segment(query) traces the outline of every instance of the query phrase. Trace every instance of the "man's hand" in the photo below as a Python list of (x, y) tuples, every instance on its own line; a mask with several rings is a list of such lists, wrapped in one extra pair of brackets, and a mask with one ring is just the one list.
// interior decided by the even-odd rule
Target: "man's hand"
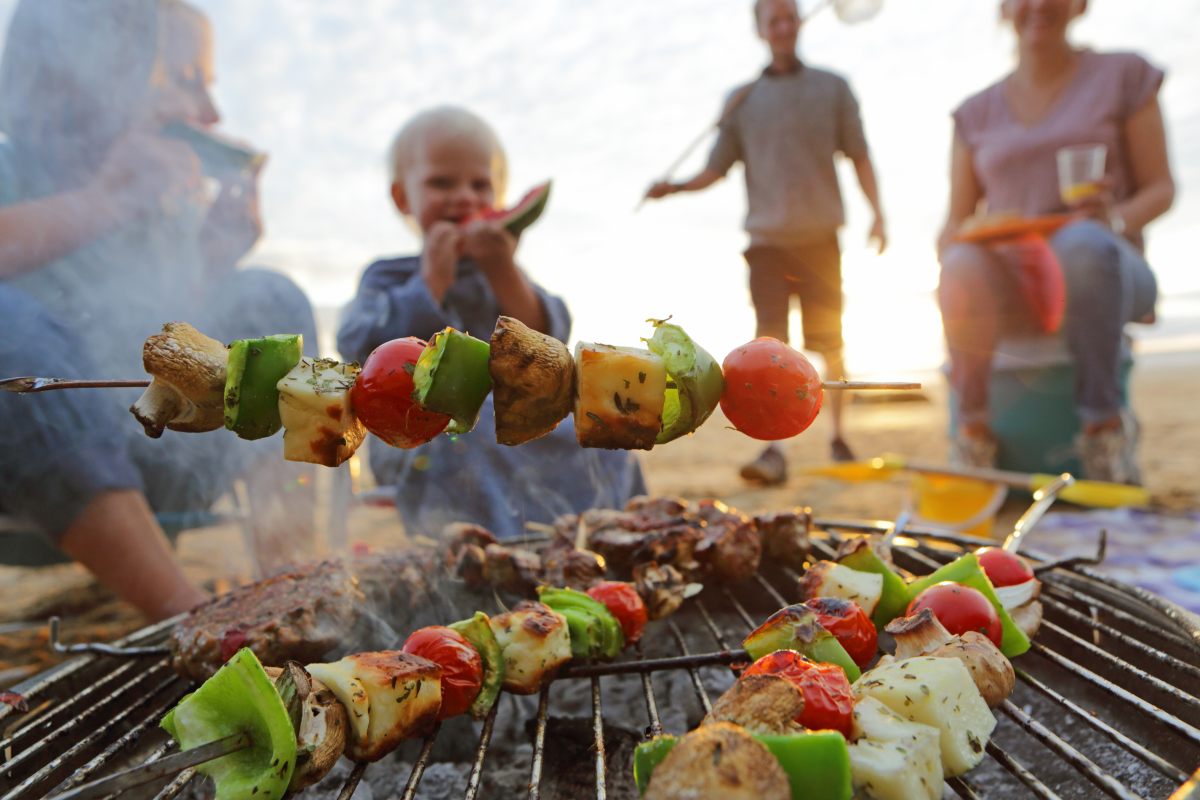
[(121, 137), (110, 149), (93, 178), (84, 190), (96, 196), (96, 209), (111, 209), (121, 224), (142, 219), (152, 214), (177, 212), (186, 202), (199, 199), (202, 189), (199, 161), (186, 144), (157, 136), (143, 130), (133, 130)]
[(421, 275), (434, 298), (440, 303), (455, 279), (457, 264), (463, 254), (464, 237), (459, 226), (449, 221), (440, 221), (433, 224), (425, 234), (425, 244), (421, 259)]
[(201, 234), (201, 243), (204, 250), (206, 264), (213, 275), (232, 270), (262, 236), (263, 228), (259, 203), (258, 182), (258, 171), (254, 173), (239, 175), (222, 183), (221, 190), (208, 211)]
[(868, 245), (874, 247), (876, 251), (880, 255), (885, 252), (888, 243), (884, 219), (881, 215), (877, 214), (874, 218), (868, 236)]
[(668, 181), (658, 181), (651, 185), (644, 196), (648, 199), (660, 199), (675, 193), (678, 191), (678, 187), (674, 184)]
[(517, 240), (497, 223), (485, 220), (477, 220), (467, 224), (463, 232), (463, 254), (472, 259), (489, 279), (510, 275), (516, 271), (515, 256)]

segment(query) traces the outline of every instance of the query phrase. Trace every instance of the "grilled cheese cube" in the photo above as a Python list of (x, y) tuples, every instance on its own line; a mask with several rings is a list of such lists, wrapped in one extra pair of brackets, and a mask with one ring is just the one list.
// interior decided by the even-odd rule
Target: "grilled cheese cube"
[(379, 651), (353, 654), (333, 663), (308, 665), (309, 672), (333, 691), (350, 713), (353, 735), (346, 748), (347, 755), (357, 761), (376, 761), (394, 750), (402, 740), (425, 734), (436, 720), (441, 704), (441, 668), (431, 661), (398, 651)]
[(875, 698), (904, 719), (928, 725), (938, 730), (943, 774), (947, 777), (962, 775), (978, 764), (984, 757), (986, 744), (997, 723), (976, 687), (966, 666), (956, 658), (921, 656), (904, 659), (877, 667), (862, 675), (853, 687), (856, 699)]
[(571, 659), (571, 644), (566, 618), (541, 603), (524, 601), (515, 606), (513, 610), (490, 618), (490, 625), (502, 650), (505, 664), (504, 689), (517, 694), (532, 694), (538, 692), (545, 677), (552, 674), (557, 668)]
[(851, 600), (858, 604), (869, 618), (872, 615), (882, 595), (883, 587), (883, 576), (875, 573), (860, 571), (832, 561), (819, 561), (808, 569), (801, 581), (801, 590), (805, 598), (830, 597)]
[(333, 468), (350, 458), (366, 437), (366, 429), (353, 412), (350, 400), (350, 391), (360, 370), (356, 364), (344, 364), (331, 359), (313, 359), (305, 357), (277, 383), (280, 416), (284, 427), (284, 456), (286, 460), (319, 464)]
[(942, 796), (943, 774), (940, 752), (940, 735), (938, 730), (930, 726), (905, 720), (873, 697), (866, 697), (855, 704), (853, 715), (853, 732), (857, 742), (849, 746), (853, 782), (856, 792), (874, 800), (915, 800), (922, 798), (937, 800)]
[(651, 449), (661, 429), (667, 379), (665, 365), (661, 358), (647, 350), (580, 342), (575, 353), (577, 397), (575, 411), (576, 438), (581, 446), (614, 449)]

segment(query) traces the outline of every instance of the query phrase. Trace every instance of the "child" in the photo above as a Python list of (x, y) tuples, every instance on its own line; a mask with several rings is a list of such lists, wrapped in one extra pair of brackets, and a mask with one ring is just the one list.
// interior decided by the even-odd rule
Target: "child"
[[(481, 118), (463, 108), (439, 107), (419, 113), (399, 131), (390, 149), (391, 196), (398, 211), (419, 228), (425, 241), (421, 255), (375, 261), (363, 275), (357, 295), (344, 312), (337, 343), (343, 357), (363, 362), (375, 347), (396, 337), (415, 336), (426, 339), (448, 325), (487, 340), (499, 315), (507, 315), (566, 342), (571, 319), (564, 302), (530, 281), (515, 262), (516, 240), (497, 224), (472, 218), (503, 203), (507, 173), (506, 158), (496, 134)], [(442, 436), (415, 450), (400, 450), (372, 441), (368, 460), (379, 484), (395, 486), (398, 509), (410, 533), (436, 534), (450, 521), (467, 521), (485, 526), (502, 539), (522, 536), (527, 522), (550, 522), (557, 516), (594, 507), (622, 507), (630, 497), (645, 492), (640, 466), (632, 453), (580, 449), (569, 417), (548, 436), (514, 448), (496, 444), (492, 401), (489, 396), (476, 429), (458, 437)]]

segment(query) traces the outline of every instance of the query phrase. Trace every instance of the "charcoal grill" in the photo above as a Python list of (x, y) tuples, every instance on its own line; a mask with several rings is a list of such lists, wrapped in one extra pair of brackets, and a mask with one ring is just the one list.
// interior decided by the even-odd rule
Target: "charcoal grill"
[[(949, 793), (965, 798), (1145, 798), (1200, 799), (1200, 627), (1190, 614), (1142, 589), (1122, 584), (1078, 563), (1051, 564), (1046, 557), (1026, 549), (1025, 554), (1042, 563), (1044, 623), (1030, 652), (1015, 662), (1018, 684), (1012, 697), (996, 710), (999, 723), (982, 764), (966, 776), (946, 782)], [(50, 796), (133, 764), (160, 760), (174, 752), (156, 722), (191, 687), (173, 674), (161, 647), (173, 623), (169, 621), (140, 630), (117, 644), (145, 649), (139, 656), (81, 655), (14, 688), (28, 699), (30, 712), (0, 706), (0, 800)], [(713, 697), (734, 679), (728, 665), (746, 658), (738, 646), (745, 634), (769, 613), (796, 598), (796, 574), (767, 569), (755, 579), (735, 588), (709, 587), (670, 618), (649, 625), (643, 647), (616, 663), (570, 665), (538, 698), (533, 716), (527, 795), (532, 800), (550, 797), (544, 786), (546, 757), (558, 743), (547, 735), (547, 721), (555, 716), (555, 689), (567, 682), (590, 683), (593, 780), (596, 799), (630, 795), (630, 767), (606, 753), (606, 729), (613, 724), (602, 700), (622, 681), (645, 702), (622, 712), (637, 717), (648, 736), (664, 730), (659, 684), (668, 674), (686, 675), (691, 686), (687, 716), (693, 721), (710, 709)], [(925, 574), (984, 541), (912, 525), (896, 543), (896, 565), (913, 574)], [(520, 706), (502, 699), (482, 723), (476, 723), (477, 740), (464, 795), (469, 800), (480, 795), (486, 774), (498, 716), (519, 713)], [(846, 532), (883, 532), (887, 523), (817, 520), (812, 540), (815, 557), (830, 558)], [(401, 798), (418, 798), (438, 732), (422, 742), (411, 742), (400, 756), (412, 765)], [(149, 791), (124, 796), (175, 798), (196, 776), (189, 770), (165, 777)], [(388, 762), (354, 768), (330, 794), (348, 800), (368, 770), (387, 769)]]

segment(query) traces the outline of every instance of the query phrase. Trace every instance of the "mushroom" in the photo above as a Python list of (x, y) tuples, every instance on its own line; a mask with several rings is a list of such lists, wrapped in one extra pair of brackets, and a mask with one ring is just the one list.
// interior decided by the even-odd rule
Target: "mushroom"
[(514, 318), (500, 315), (490, 341), (489, 371), (492, 379), (497, 443), (515, 446), (548, 434), (574, 409), (575, 371), (572, 356), (564, 344), (557, 339), (530, 328)]
[(951, 635), (927, 607), (916, 614), (894, 620), (886, 626), (886, 631), (894, 637), (896, 644), (895, 658), (900, 659), (922, 655), (957, 658), (967, 667), (975, 684), (989, 707), (996, 707), (1012, 693), (1015, 683), (1015, 674), (1010, 662), (988, 637), (976, 631), (969, 631), (959, 636)]
[(696, 729), (683, 737), (654, 770), (644, 796), (645, 800), (691, 800), (695, 798), (722, 798), (726, 800), (789, 800), (792, 794), (787, 775), (771, 752), (742, 728), (727, 722), (716, 722)]
[(224, 393), (226, 378), (227, 349), (224, 344), (203, 334), (187, 323), (173, 322), (164, 325), (161, 333), (148, 337), (143, 348), (143, 366), (152, 377), (150, 385), (130, 409), (150, 437), (159, 438), (165, 428), (186, 432), (204, 432), (224, 427)]
[[(344, 751), (348, 723), (347, 712), (332, 691), (293, 662), (289, 662), (289, 668), (295, 679), (296, 697), (300, 705), (297, 739), (297, 763), (288, 787), (290, 792), (297, 792), (320, 781), (332, 768)], [(284, 670), (274, 667), (264, 667), (268, 676), (276, 682)]]
[(796, 720), (804, 711), (804, 698), (799, 688), (789, 680), (778, 675), (757, 674), (741, 677), (712, 705), (712, 710), (703, 721), (704, 725), (727, 722), (742, 726), (750, 732), (767, 735), (797, 733), (802, 729)]

